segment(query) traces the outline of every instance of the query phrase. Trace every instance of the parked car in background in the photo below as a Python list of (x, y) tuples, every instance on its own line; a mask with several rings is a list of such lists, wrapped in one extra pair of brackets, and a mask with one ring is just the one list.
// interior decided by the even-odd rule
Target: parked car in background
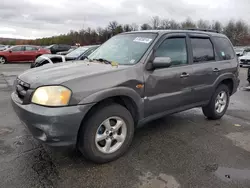
[(243, 67), (243, 66), (246, 67), (250, 67), (250, 52), (244, 52), (244, 55), (239, 57), (240, 66)]
[(6, 45), (4, 45), (0, 44), (0, 51), (5, 50), (6, 49)]
[(31, 62), (35, 61), (35, 59), (41, 55), (45, 54), (49, 54), (51, 52), (47, 49), (45, 49), (37, 46), (27, 45), (17, 45), (19, 46), (14, 46), (10, 48), (0, 51), (0, 64), (4, 64), (8, 62)]
[(33, 68), (42, 66), (46, 64), (52, 64), (65, 62), (65, 56), (61, 55), (53, 54), (46, 54), (42, 55), (36, 58), (37, 59), (33, 62), (31, 62), (31, 64), (30, 68)]
[(100, 45), (88, 45), (90, 46), (85, 46), (79, 47), (66, 55), (65, 56), (66, 61), (75, 60), (83, 60), (96, 50)]
[(90, 46), (86, 46), (80, 47), (76, 49), (70, 53), (65, 56), (64, 55), (52, 54), (48, 54), (40, 56), (33, 62), (31, 64), (31, 68), (39, 67), (44, 65), (47, 64), (61, 63), (61, 62), (77, 60), (83, 60), (87, 57), (99, 47), (101, 45), (92, 45)]
[(61, 55), (66, 55), (79, 47), (75, 46), (72, 46), (68, 51), (57, 52), (56, 54)]
[(70, 45), (64, 44), (55, 44), (51, 45), (47, 47), (45, 47), (51, 51), (51, 54), (55, 54), (59, 52), (66, 51), (67, 51), (72, 47)]
[(178, 30), (157, 30), (155, 31), (142, 31), (118, 34), (114, 36), (102, 45), (81, 63), (73, 62), (41, 67), (33, 70), (28, 70), (17, 77), (14, 85), (15, 89), (11, 96), (13, 106), (18, 116), (27, 126), (35, 138), (41, 142), (48, 145), (58, 147), (66, 146), (77, 147), (86, 158), (97, 163), (105, 163), (121, 157), (128, 149), (132, 142), (137, 126), (164, 116), (193, 108), (201, 107), (205, 116), (209, 119), (218, 120), (226, 113), (231, 96), (236, 92), (239, 84), (239, 64), (231, 43), (225, 35), (213, 32)]
[(234, 47), (235, 52), (238, 57), (245, 55), (246, 52), (250, 52), (250, 48), (248, 47)]

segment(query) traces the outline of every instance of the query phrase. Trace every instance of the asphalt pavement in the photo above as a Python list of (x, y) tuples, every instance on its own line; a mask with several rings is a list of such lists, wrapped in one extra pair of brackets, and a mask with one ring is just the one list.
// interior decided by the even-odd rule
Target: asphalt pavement
[(238, 91), (231, 99), (230, 105), (226, 115), (220, 121), (210, 121), (205, 118), (199, 108), (169, 116), (149, 123), (137, 130), (131, 147), (125, 155), (116, 161), (102, 165), (98, 165), (88, 162), (78, 153), (74, 151), (59, 151), (43, 146), (31, 137), (29, 132), (16, 116), (11, 106), (10, 97), (13, 81), (18, 74), (29, 68), (29, 64), (9, 64), (0, 66), (0, 187), (5, 188), (54, 188), (83, 188), (87, 187), (94, 188), (105, 187), (125, 188), (219, 188), (250, 187), (250, 89), (246, 80), (246, 69), (242, 68), (240, 72), (241, 83)]

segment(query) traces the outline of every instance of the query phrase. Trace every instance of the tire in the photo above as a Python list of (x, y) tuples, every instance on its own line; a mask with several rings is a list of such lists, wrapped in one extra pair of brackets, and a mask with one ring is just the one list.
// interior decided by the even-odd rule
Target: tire
[[(230, 99), (230, 94), (228, 86), (222, 84), (218, 86), (211, 99), (208, 105), (202, 108), (203, 112), (204, 115), (209, 119), (216, 120), (222, 118), (222, 117), (225, 113), (228, 107)], [(218, 101), (219, 94), (221, 96), (222, 93), (224, 93), (226, 98), (226, 101), (224, 98), (223, 102), (221, 99)], [(219, 109), (220, 107), (224, 106), (224, 108)], [(219, 105), (216, 105), (217, 104)]]
[(0, 64), (6, 64), (7, 62), (6, 58), (2, 56), (0, 56)]
[[(109, 104), (111, 105), (100, 106), (89, 116), (86, 122), (82, 126), (79, 132), (78, 139), (78, 148), (85, 158), (95, 163), (106, 163), (115, 160), (123, 155), (128, 149), (132, 141), (134, 134), (134, 122), (132, 116), (128, 110), (124, 107), (118, 104)], [(117, 131), (111, 130), (116, 128), (112, 124), (118, 125), (118, 123), (123, 121), (123, 124), (121, 123), (121, 128)], [(106, 124), (104, 127), (104, 122), (109, 122), (112, 129), (107, 129)], [(107, 148), (108, 143), (112, 143), (110, 149)], [(99, 135), (101, 137), (100, 141), (96, 141)], [(119, 142), (114, 138), (119, 138), (120, 142)], [(108, 133), (108, 130), (112, 131)], [(120, 139), (124, 137), (126, 139)]]

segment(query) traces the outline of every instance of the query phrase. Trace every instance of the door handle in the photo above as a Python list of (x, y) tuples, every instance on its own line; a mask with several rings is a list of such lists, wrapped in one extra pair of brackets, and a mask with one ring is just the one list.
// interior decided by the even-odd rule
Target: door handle
[(218, 72), (221, 71), (217, 68), (214, 68), (213, 71), (214, 72)]
[(188, 73), (184, 72), (179, 76), (182, 78), (189, 77), (190, 75)]

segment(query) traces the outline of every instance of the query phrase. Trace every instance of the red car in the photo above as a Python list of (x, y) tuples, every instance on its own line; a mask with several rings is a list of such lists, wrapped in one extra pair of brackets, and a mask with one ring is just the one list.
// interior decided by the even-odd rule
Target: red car
[(8, 62), (33, 62), (39, 56), (45, 54), (49, 54), (51, 53), (50, 50), (42, 48), (37, 46), (25, 45), (17, 45), (19, 46), (14, 46), (3, 51), (0, 51), (0, 64), (4, 64)]

